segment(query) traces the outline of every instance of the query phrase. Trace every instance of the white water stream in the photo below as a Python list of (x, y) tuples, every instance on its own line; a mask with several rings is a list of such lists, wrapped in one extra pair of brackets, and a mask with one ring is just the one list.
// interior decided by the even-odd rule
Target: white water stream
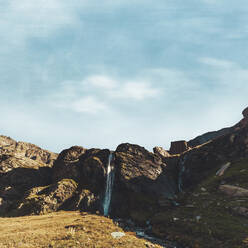
[(184, 165), (186, 161), (187, 157), (187, 153), (183, 158), (180, 159), (179, 164), (179, 169), (178, 184), (178, 188), (179, 192), (182, 192), (183, 190), (183, 183), (182, 178), (185, 171), (185, 165)]
[(110, 152), (108, 160), (107, 171), (107, 176), (106, 185), (105, 194), (103, 202), (103, 210), (104, 216), (108, 216), (109, 212), (109, 210), (111, 199), (113, 186), (114, 180), (114, 166), (111, 166), (111, 162), (113, 157), (113, 153), (111, 152)]

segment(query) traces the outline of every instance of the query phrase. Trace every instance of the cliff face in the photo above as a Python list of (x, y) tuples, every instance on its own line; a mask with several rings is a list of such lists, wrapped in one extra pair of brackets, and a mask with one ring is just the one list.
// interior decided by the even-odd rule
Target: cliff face
[[(129, 218), (141, 225), (148, 225), (150, 232), (164, 239), (169, 238), (176, 240), (190, 247), (243, 247), (248, 230), (247, 214), (248, 199), (246, 193), (248, 189), (248, 123), (247, 110), (243, 111), (244, 118), (234, 126), (210, 135), (204, 135), (188, 143), (193, 144), (190, 148), (185, 141), (173, 143), (171, 154), (161, 148), (155, 148), (153, 154), (140, 146), (127, 143), (119, 145), (113, 155), (111, 163), (114, 168), (114, 183), (110, 207), (110, 216)], [(87, 149), (76, 145), (63, 151), (58, 155), (44, 150), (34, 145), (22, 142), (17, 142), (5, 136), (0, 136), (0, 215), (19, 215), (42, 214), (59, 210), (79, 210), (93, 212), (103, 212), (103, 201), (105, 193), (109, 157), (111, 152), (107, 149)], [(239, 232), (238, 236), (233, 230), (233, 225)]]
[(23, 196), (26, 191), (36, 186), (46, 185), (51, 182), (51, 168), (54, 162), (57, 157), (57, 154), (44, 150), (39, 147), (29, 143), (22, 142), (18, 142), (8, 137), (4, 136), (0, 136), (0, 214), (6, 214)]

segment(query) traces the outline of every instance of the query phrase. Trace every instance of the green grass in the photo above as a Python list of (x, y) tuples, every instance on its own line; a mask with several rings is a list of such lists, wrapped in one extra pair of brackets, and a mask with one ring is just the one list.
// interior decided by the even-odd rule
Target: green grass
[[(196, 187), (196, 189), (192, 192), (187, 192), (181, 195), (180, 198), (181, 206), (175, 209), (159, 213), (153, 219), (154, 226), (153, 231), (158, 235), (163, 237), (167, 236), (192, 247), (198, 247), (211, 248), (215, 247), (224, 248), (241, 248), (248, 247), (244, 240), (248, 241), (248, 218), (243, 216), (239, 216), (232, 212), (232, 208), (237, 206), (248, 207), (248, 198), (230, 198), (226, 196), (218, 190), (220, 184), (223, 183), (248, 188), (248, 159), (231, 164), (223, 176), (219, 177), (215, 176), (216, 170), (212, 171), (209, 177)], [(197, 216), (201, 216), (199, 220), (197, 220)]]

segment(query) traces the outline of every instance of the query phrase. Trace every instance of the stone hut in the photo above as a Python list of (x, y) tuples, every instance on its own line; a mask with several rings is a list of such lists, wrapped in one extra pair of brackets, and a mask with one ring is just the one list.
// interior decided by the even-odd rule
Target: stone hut
[(180, 154), (187, 150), (188, 150), (188, 145), (186, 141), (184, 140), (180, 140), (182, 141), (177, 141), (171, 142), (171, 145), (169, 153), (172, 154)]

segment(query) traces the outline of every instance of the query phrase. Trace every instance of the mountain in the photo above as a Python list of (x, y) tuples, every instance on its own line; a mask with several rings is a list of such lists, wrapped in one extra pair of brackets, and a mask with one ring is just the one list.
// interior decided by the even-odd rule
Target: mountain
[(0, 136), (0, 215), (5, 216), (16, 216), (45, 214), (60, 210), (77, 210), (108, 215), (112, 218), (119, 218), (132, 221), (145, 229), (151, 235), (158, 237), (163, 240), (171, 240), (176, 241), (184, 247), (226, 247), (247, 247), (248, 240), (248, 126), (248, 107), (243, 112), (243, 119), (232, 127), (202, 135), (188, 142), (184, 141), (173, 142), (170, 151), (166, 151), (162, 148), (156, 147), (153, 153), (138, 145), (126, 143), (119, 145), (114, 152), (107, 149), (87, 149), (76, 145), (63, 151), (58, 155), (42, 149), (34, 145), (23, 142), (17, 142), (5, 136)]

